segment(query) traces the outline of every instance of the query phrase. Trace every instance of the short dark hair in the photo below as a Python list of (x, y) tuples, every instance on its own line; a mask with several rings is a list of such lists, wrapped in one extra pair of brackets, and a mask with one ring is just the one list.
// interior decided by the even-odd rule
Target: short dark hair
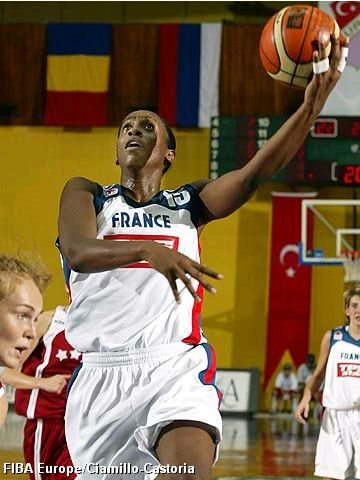
[(161, 119), (165, 127), (167, 133), (168, 139), (167, 143), (169, 149), (176, 151), (176, 138), (171, 128), (165, 120)]

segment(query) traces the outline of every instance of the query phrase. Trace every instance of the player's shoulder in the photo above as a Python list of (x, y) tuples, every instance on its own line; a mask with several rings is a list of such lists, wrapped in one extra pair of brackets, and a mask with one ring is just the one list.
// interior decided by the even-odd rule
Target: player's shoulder
[(91, 180), (84, 177), (71, 177), (66, 183), (64, 189), (75, 191), (78, 190), (85, 190), (95, 194), (98, 189), (99, 185), (97, 182)]
[(201, 179), (192, 182), (187, 185), (189, 185), (193, 188), (199, 193), (203, 190), (204, 187), (210, 183), (214, 182), (213, 181), (212, 179)]
[(327, 332), (327, 333), (329, 337), (330, 344), (332, 345), (336, 343), (345, 339), (346, 335), (346, 330), (344, 325), (340, 325), (340, 326), (335, 327)]

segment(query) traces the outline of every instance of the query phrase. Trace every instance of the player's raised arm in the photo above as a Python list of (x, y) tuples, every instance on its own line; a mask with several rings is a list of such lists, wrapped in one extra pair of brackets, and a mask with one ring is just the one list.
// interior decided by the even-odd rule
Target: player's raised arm
[[(243, 168), (230, 172), (215, 180), (202, 185), (200, 195), (206, 207), (204, 222), (227, 216), (232, 213), (248, 200), (258, 187), (287, 165), (292, 159), (304, 141), (313, 123), (321, 111), (329, 95), (335, 86), (341, 74), (339, 70), (340, 58), (340, 42), (332, 36), (332, 45), (330, 63), (328, 70), (314, 75), (305, 91), (303, 103), (298, 109), (281, 127)], [(314, 52), (314, 63), (327, 60), (324, 46), (320, 43), (319, 52)]]

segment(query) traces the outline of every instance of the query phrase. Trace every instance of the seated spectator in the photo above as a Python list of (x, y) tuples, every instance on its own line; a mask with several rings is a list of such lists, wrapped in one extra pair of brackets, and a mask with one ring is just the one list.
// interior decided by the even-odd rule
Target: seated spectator
[(290, 363), (286, 363), (283, 367), (282, 371), (277, 375), (275, 382), (275, 386), (272, 397), (272, 413), (291, 413), (295, 411), (297, 404), (297, 396), (298, 384), (296, 376), (292, 371), (292, 367)]
[(312, 353), (308, 353), (307, 357), (306, 358), (306, 362), (302, 363), (299, 367), (297, 371), (298, 388), (301, 395), (302, 397), (302, 393), (301, 393), (304, 389), (305, 385), (312, 374), (316, 366), (315, 359), (315, 355)]

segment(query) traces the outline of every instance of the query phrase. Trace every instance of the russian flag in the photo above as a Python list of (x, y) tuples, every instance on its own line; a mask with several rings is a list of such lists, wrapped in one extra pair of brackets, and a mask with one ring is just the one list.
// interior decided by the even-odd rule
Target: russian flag
[(221, 47), (222, 25), (217, 23), (205, 23), (203, 24), (172, 24), (160, 26), (159, 90), (158, 95), (158, 113), (171, 125), (182, 127), (210, 127), (210, 117), (218, 115), (219, 92), (219, 76)]
[(45, 124), (50, 125), (75, 126), (102, 126), (107, 124), (107, 113), (112, 34), (112, 27), (108, 24), (49, 24), (47, 31), (47, 86)]

